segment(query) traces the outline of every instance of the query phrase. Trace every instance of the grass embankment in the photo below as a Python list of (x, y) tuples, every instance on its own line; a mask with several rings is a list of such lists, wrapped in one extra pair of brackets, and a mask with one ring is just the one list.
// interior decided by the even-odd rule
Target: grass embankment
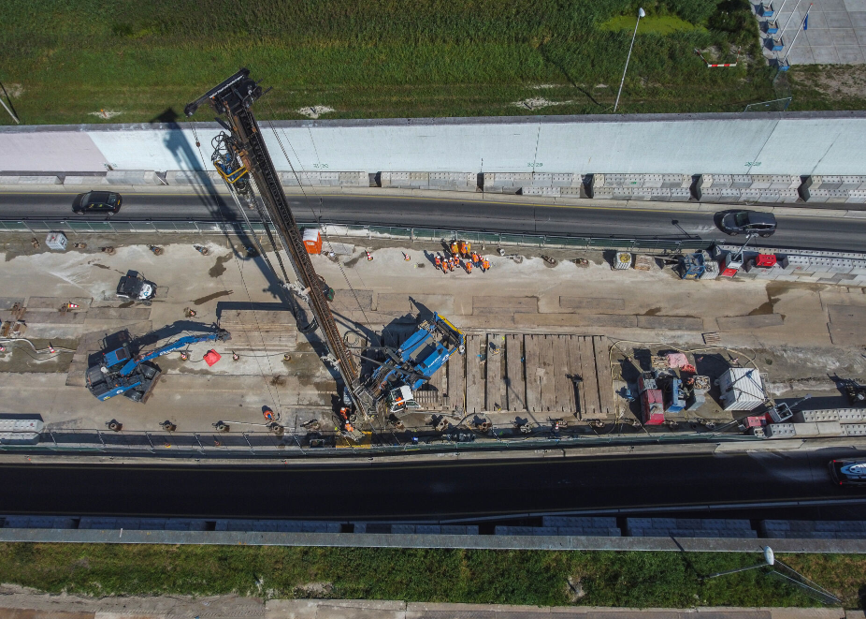
[[(24, 123), (148, 122), (170, 108), (179, 114), (184, 104), (245, 65), (275, 90), (256, 109), (261, 117), (301, 118), (298, 109), (319, 104), (336, 108), (327, 118), (505, 115), (541, 113), (605, 113), (612, 110), (639, 3), (648, 11), (638, 34), (620, 107), (621, 112), (741, 111), (747, 103), (775, 98), (768, 70), (757, 47), (757, 25), (746, 0), (510, 0), (417, 0), (409, 4), (388, 0), (293, 0), (253, 0), (239, 3), (232, 0), (37, 0), (7, 0), (0, 28), (0, 78)], [(692, 49), (715, 50), (718, 60), (733, 58), (736, 47), (744, 49), (738, 68), (709, 71)], [(555, 104), (545, 107), (513, 105), (534, 97)], [(212, 114), (203, 109), (196, 118), (210, 121)], [(0, 109), (0, 123), (11, 124), (11, 119)], [(745, 63), (747, 54), (759, 60)]]
[[(758, 554), (650, 553), (291, 548), (273, 547), (0, 544), (0, 582), (20, 584), (53, 593), (62, 592), (92, 595), (181, 594), (206, 595), (231, 593), (277, 597), (312, 597), (390, 599), (413, 601), (557, 605), (572, 604), (572, 584), (585, 593), (576, 603), (586, 605), (643, 607), (740, 606), (816, 606), (815, 602), (796, 589), (755, 570), (702, 582), (700, 576), (757, 563), (761, 558)], [(842, 597), (847, 607), (858, 607), (858, 589), (866, 580), (866, 557), (838, 555), (797, 555), (783, 558), (788, 564)]]

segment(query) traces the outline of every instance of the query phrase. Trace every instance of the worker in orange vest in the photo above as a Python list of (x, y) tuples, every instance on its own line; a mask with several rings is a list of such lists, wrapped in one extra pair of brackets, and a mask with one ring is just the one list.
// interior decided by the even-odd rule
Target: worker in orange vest
[(435, 257), (435, 265), (437, 269), (441, 269), (442, 267), (441, 260), (438, 254)]
[(455, 240), (451, 242), (450, 247), (450, 251), (452, 255), (453, 256), (458, 254), (458, 244), (456, 240)]
[(442, 263), (441, 266), (443, 273), (448, 273), (450, 269), (450, 267), (449, 260), (445, 259)]
[(481, 267), (483, 272), (485, 272), (490, 269), (490, 264), (487, 258), (482, 256), (481, 261)]
[(473, 263), (469, 260), (465, 260), (464, 264), (467, 274), (471, 274), (473, 266)]
[(460, 264), (459, 262), (459, 258), (456, 256), (452, 256), (451, 261), (451, 268), (456, 271)]
[(480, 257), (477, 253), (473, 251), (471, 255), (471, 259), (473, 263), (477, 265), (480, 261)]

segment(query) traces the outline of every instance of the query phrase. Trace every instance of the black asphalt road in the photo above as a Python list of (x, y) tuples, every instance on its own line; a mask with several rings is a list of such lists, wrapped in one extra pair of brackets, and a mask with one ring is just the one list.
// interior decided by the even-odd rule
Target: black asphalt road
[(831, 449), (818, 452), (751, 453), (731, 455), (670, 455), (503, 461), (429, 462), (357, 465), (341, 464), (260, 468), (253, 466), (214, 468), (97, 465), (93, 466), (28, 464), (0, 466), (0, 513), (206, 517), (326, 519), (450, 519), (609, 508), (670, 507), (751, 503), (757, 509), (772, 502), (823, 499), (849, 500), (866, 498), (866, 488), (842, 490), (831, 482), (827, 466), (830, 459), (865, 454), (848, 449)]
[[(314, 216), (333, 223), (434, 228), (444, 229), (558, 235), (589, 236), (598, 238), (677, 239), (699, 238), (709, 240), (742, 241), (743, 237), (729, 238), (717, 229), (712, 213), (606, 207), (536, 205), (517, 199), (512, 203), (463, 201), (458, 196), (447, 200), (404, 197), (363, 197), (339, 195), (306, 198), (289, 197), (298, 222), (314, 222)], [(808, 249), (866, 251), (866, 218), (833, 218), (830, 210), (825, 218), (780, 216), (777, 235), (768, 239), (754, 239), (750, 245)], [(114, 216), (118, 221), (139, 220), (240, 220), (230, 198), (210, 195), (172, 194), (125, 194), (121, 212)], [(102, 220), (106, 216), (74, 216), (70, 210), (74, 194), (58, 193), (0, 193), (0, 219), (37, 219)]]

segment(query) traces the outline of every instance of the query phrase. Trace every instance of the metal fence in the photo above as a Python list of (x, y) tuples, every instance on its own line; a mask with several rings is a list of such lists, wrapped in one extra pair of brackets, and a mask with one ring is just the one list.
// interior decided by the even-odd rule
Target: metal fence
[(223, 432), (204, 433), (111, 431), (80, 429), (60, 432), (44, 431), (36, 444), (10, 444), (6, 439), (0, 443), (0, 452), (15, 452), (33, 454), (75, 453), (81, 455), (96, 453), (124, 456), (201, 457), (214, 459), (243, 457), (300, 458), (315, 456), (395, 454), (407, 452), (438, 453), (443, 454), (511, 450), (542, 450), (624, 444), (712, 443), (761, 440), (751, 436), (710, 431), (618, 434), (565, 434), (556, 436), (546, 432), (533, 436), (483, 436), (472, 442), (454, 441), (442, 436), (414, 439), (410, 436), (401, 438), (392, 433), (380, 432), (367, 439), (373, 444), (356, 444), (335, 433), (318, 433), (318, 437), (325, 438), (325, 446), (312, 447), (306, 435), (287, 433), (279, 435), (273, 433)]
[[(425, 242), (433, 242), (443, 239), (461, 238), (476, 244), (565, 249), (640, 249), (670, 251), (708, 249), (714, 242), (697, 238), (669, 239), (601, 238), (576, 236), (540, 235), (513, 233), (499, 233), (465, 230), (331, 224), (326, 222), (302, 223), (298, 226), (325, 226), (329, 237), (349, 240), (356, 239), (389, 239)], [(50, 232), (63, 232), (71, 235), (97, 233), (114, 234), (137, 233), (173, 234), (180, 233), (203, 234), (250, 234), (261, 235), (265, 233), (264, 223), (253, 223), (250, 229), (244, 222), (186, 221), (102, 221), (98, 222), (55, 220), (0, 220), (0, 232), (16, 232), (34, 234), (46, 234)]]

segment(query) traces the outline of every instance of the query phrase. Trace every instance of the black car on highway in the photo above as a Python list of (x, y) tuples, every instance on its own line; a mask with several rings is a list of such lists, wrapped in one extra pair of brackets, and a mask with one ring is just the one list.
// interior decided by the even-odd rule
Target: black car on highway
[(769, 237), (776, 231), (776, 220), (773, 214), (769, 213), (750, 211), (734, 211), (726, 214), (722, 217), (719, 224), (722, 231), (731, 236), (735, 236), (739, 234), (756, 234), (762, 237)]
[(122, 202), (120, 194), (114, 192), (98, 191), (91, 191), (77, 196), (73, 202), (72, 209), (75, 214), (91, 213), (117, 213), (120, 209)]
[(836, 483), (840, 485), (866, 485), (866, 460), (832, 460), (829, 467), (831, 476)]

